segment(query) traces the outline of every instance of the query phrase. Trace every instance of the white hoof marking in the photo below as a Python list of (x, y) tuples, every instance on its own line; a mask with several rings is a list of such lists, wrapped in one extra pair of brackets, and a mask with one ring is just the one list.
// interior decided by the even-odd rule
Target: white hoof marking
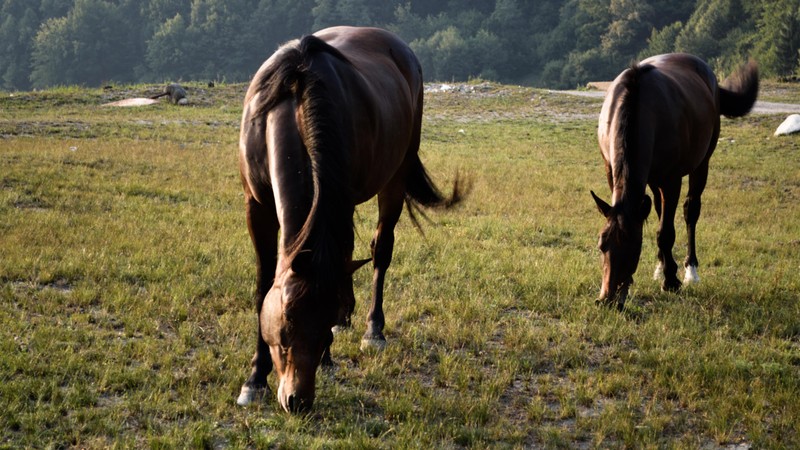
[(657, 281), (662, 280), (664, 277), (664, 267), (663, 263), (659, 262), (656, 266), (656, 267), (653, 274), (653, 279)]
[(684, 284), (694, 284), (699, 283), (700, 279), (697, 273), (697, 267), (690, 265), (685, 267)]
[(251, 403), (261, 394), (263, 390), (259, 389), (255, 389), (247, 386), (242, 386), (240, 393), (237, 399), (237, 404), (241, 406), (245, 406)]

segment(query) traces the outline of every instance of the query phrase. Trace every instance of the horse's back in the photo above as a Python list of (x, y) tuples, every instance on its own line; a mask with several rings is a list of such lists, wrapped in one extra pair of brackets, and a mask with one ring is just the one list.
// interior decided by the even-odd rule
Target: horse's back
[(656, 70), (643, 80), (646, 93), (641, 100), (651, 110), (653, 127), (658, 130), (654, 139), (654, 162), (658, 164), (653, 171), (678, 173), (682, 176), (689, 174), (704, 160), (708, 158), (713, 151), (720, 124), (719, 94), (716, 76), (708, 65), (698, 57), (689, 54), (677, 53), (651, 57), (640, 63), (654, 66)]
[(359, 203), (367, 200), (383, 189), (400, 168), (409, 150), (419, 138), (422, 110), (423, 91), (421, 66), (410, 48), (398, 37), (392, 33), (378, 28), (346, 27), (335, 27), (318, 31), (315, 35), (342, 53), (353, 67), (340, 66), (339, 77), (347, 92), (343, 108), (350, 115), (353, 127), (353, 144), (351, 162), (351, 183)]
[(652, 106), (679, 112), (690, 119), (694, 116), (719, 116), (719, 108), (717, 98), (717, 92), (718, 88), (716, 76), (707, 64), (696, 56), (680, 53), (659, 55), (645, 59), (639, 65), (651, 65), (656, 69), (644, 77), (642, 83), (645, 88), (645, 95), (655, 96), (662, 102), (652, 104)]
[[(654, 56), (646, 59), (620, 74), (611, 85), (601, 113), (598, 135), (604, 156), (612, 158), (614, 133), (626, 128), (615, 122), (615, 111), (629, 94), (628, 89), (635, 89), (635, 104), (632, 109), (636, 111), (634, 120), (637, 145), (641, 152), (645, 148), (651, 148), (648, 159), (650, 168), (649, 179), (688, 174), (711, 154), (714, 146), (713, 140), (719, 129), (719, 95), (716, 77), (706, 63), (693, 55), (677, 53)], [(635, 80), (631, 79), (631, 69), (636, 71)]]
[[(321, 30), (313, 34), (343, 53), (364, 76), (372, 82), (382, 82), (385, 78), (384, 73), (388, 70), (398, 70), (409, 87), (415, 90), (422, 87), (422, 78), (421, 67), (416, 57), (407, 44), (394, 34), (384, 29), (367, 27), (355, 27), (339, 26)], [(373, 81), (373, 75), (377, 75)]]
[(311, 71), (325, 86), (326, 94), (336, 107), (335, 117), (328, 118), (345, 137), (349, 174), (347, 178), (356, 203), (366, 201), (387, 187), (401, 169), (411, 153), (415, 154), (418, 147), (421, 123), (423, 91), (421, 66), (412, 51), (399, 37), (388, 31), (376, 28), (348, 27), (332, 27), (313, 34), (325, 44), (315, 43), (307, 38), (288, 41), (263, 63), (251, 82), (245, 97), (240, 139), (240, 167), (245, 185), (259, 198), (259, 185), (266, 191), (271, 190), (270, 173), (276, 171), (270, 164), (269, 153), (279, 149), (266, 145), (277, 129), (291, 137), (290, 141), (305, 142), (305, 138), (299, 137), (303, 132), (295, 117), (302, 117), (305, 106), (299, 98), (285, 97), (282, 101), (290, 103), (297, 114), (284, 114), (281, 120), (268, 108), (264, 108), (265, 89), (290, 83), (277, 83), (272, 79), (290, 59), (294, 65), (298, 49)]

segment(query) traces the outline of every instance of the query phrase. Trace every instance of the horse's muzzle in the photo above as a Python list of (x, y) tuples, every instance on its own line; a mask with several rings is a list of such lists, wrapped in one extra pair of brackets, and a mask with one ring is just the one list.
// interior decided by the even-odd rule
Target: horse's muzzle
[(601, 293), (600, 297), (596, 300), (595, 304), (601, 304), (610, 307), (615, 307), (617, 310), (622, 311), (628, 295), (629, 284), (621, 284), (615, 289), (610, 289)]
[(314, 392), (307, 393), (303, 394), (297, 391), (288, 389), (285, 388), (285, 384), (281, 381), (277, 395), (279, 403), (284, 410), (292, 414), (301, 414), (310, 411), (314, 402)]

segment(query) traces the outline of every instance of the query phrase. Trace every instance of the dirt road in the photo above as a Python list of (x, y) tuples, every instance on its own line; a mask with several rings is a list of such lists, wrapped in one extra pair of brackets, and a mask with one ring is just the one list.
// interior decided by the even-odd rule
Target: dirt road
[[(800, 104), (780, 103), (775, 102), (757, 101), (751, 113), (763, 114), (800, 113)], [(570, 95), (597, 98), (603, 98), (606, 92), (594, 90), (585, 91), (573, 90), (567, 90), (565, 91), (551, 91), (554, 92), (559, 92)]]

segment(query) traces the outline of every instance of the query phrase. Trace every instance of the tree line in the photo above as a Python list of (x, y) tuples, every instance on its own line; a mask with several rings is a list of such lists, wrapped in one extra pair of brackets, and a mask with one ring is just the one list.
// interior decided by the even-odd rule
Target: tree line
[(328, 26), (344, 24), (382, 27), (394, 31), (409, 43), (420, 59), (427, 80), (449, 81), (476, 78), (554, 88), (573, 88), (594, 80), (609, 80), (633, 61), (655, 54), (676, 51), (691, 52), (709, 61), (721, 76), (749, 58), (757, 59), (764, 77), (794, 77), (800, 69), (800, 0), (305, 0), (0, 0), (0, 90), (25, 90), (62, 85), (98, 86), (102, 84), (199, 80), (235, 82), (248, 80), (261, 64), (281, 43)]

